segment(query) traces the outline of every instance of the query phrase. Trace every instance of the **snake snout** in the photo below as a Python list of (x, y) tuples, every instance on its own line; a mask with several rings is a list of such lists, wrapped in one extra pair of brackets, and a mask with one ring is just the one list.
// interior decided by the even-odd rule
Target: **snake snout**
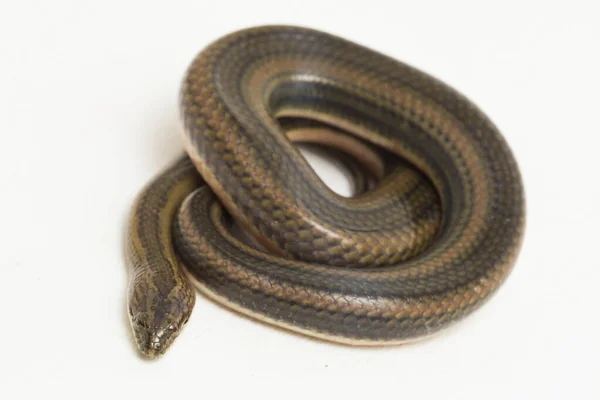
[(180, 332), (180, 325), (169, 318), (165, 319), (157, 319), (157, 315), (153, 315), (148, 313), (138, 313), (131, 321), (136, 343), (141, 353), (148, 358), (155, 358), (163, 355), (173, 342)]

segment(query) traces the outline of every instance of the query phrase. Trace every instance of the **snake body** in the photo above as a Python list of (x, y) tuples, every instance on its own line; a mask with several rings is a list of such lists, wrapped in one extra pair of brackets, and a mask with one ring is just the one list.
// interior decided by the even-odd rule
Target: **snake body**
[[(524, 195), (519, 170), (510, 149), (496, 127), (471, 101), (440, 81), (401, 62), (329, 34), (298, 27), (272, 26), (241, 30), (218, 40), (199, 53), (186, 73), (180, 94), (186, 156), (164, 171), (141, 192), (133, 208), (129, 232), (129, 253), (133, 264), (128, 307), (136, 343), (143, 354), (152, 357), (163, 354), (187, 322), (194, 304), (194, 285), (207, 296), (228, 307), (263, 321), (325, 340), (349, 344), (376, 345), (400, 343), (428, 336), (469, 314), (492, 295), (509, 274), (520, 249), (525, 222)], [(348, 199), (332, 192), (316, 175), (291, 141), (313, 141), (342, 149), (377, 176), (377, 187)], [(234, 222), (242, 226), (264, 249), (248, 245), (231, 233)], [(285, 121), (313, 121), (301, 129), (284, 129)], [(403, 159), (395, 168), (387, 168), (386, 157)], [(373, 157), (372, 146), (388, 156)]]

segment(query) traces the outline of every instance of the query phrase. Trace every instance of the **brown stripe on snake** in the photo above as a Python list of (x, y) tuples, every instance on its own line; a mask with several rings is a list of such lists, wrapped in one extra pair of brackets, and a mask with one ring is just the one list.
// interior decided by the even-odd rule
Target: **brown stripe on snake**
[[(186, 194), (192, 192), (201, 181), (186, 160), (157, 178), (141, 195), (132, 215), (130, 235), (134, 264), (129, 307), (138, 347), (147, 356), (161, 355), (184, 325), (194, 304), (179, 262), (184, 264), (189, 277), (204, 294), (233, 309), (272, 324), (323, 339), (350, 344), (389, 344), (418, 339), (436, 332), (480, 307), (507, 277), (518, 254), (524, 230), (525, 213), (523, 189), (515, 159), (498, 130), (472, 102), (435, 78), (393, 59), (328, 34), (296, 27), (261, 27), (237, 32), (215, 42), (194, 59), (182, 86), (181, 105), (186, 151), (208, 185), (187, 198), (174, 225), (168, 225)], [(277, 118), (306, 118), (326, 125), (325, 131), (300, 134), (344, 149), (373, 171), (384, 161), (365, 148), (373, 144), (413, 165), (410, 170), (394, 170), (373, 190), (352, 198), (342, 198), (325, 186), (291, 143)], [(231, 221), (221, 206), (274, 255), (247, 247), (229, 233)], [(358, 137), (347, 142), (335, 138), (341, 132)], [(176, 299), (177, 307), (161, 299)], [(176, 238), (173, 249), (171, 228)]]

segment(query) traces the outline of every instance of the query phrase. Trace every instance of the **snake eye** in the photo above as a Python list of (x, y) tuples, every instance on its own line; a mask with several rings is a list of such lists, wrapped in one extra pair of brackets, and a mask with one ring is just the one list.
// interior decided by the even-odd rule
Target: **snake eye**
[(145, 319), (139, 316), (135, 316), (132, 322), (136, 325), (142, 328), (147, 328), (149, 327)]

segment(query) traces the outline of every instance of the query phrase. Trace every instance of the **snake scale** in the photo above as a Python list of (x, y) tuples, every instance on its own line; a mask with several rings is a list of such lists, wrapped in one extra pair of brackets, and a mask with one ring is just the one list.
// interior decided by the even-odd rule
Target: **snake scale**
[[(440, 81), (408, 65), (330, 34), (298, 27), (268, 26), (237, 31), (210, 44), (194, 59), (183, 80), (180, 99), (186, 155), (149, 183), (137, 198), (129, 221), (128, 252), (132, 265), (127, 309), (140, 353), (152, 358), (163, 354), (187, 323), (195, 301), (194, 285), (205, 295), (232, 309), (259, 320), (317, 338), (352, 345), (380, 345), (401, 343), (426, 337), (463, 318), (483, 304), (509, 275), (522, 243), (525, 219), (524, 195), (520, 172), (510, 149), (494, 124), (470, 100)], [(355, 159), (375, 185), (348, 198), (335, 194), (316, 175), (293, 142), (311, 142), (335, 148)], [(258, 242), (254, 246), (233, 233), (235, 223)]]

